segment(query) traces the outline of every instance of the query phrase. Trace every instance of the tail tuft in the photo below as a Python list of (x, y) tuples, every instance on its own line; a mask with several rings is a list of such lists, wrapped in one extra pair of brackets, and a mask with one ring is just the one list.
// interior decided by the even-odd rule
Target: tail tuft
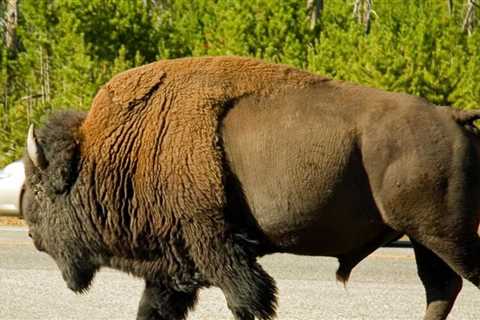
[(342, 283), (345, 289), (346, 289), (348, 281), (350, 276), (351, 270), (352, 269), (348, 267), (340, 262), (340, 265), (336, 273), (336, 280), (341, 283)]
[(479, 109), (475, 110), (463, 110), (453, 109), (452, 107), (452, 116), (455, 121), (459, 124), (464, 126), (469, 125), (473, 125), (473, 122), (480, 119), (480, 111)]

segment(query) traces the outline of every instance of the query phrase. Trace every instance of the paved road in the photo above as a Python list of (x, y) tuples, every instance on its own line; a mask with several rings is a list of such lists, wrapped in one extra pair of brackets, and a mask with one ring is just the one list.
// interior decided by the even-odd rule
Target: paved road
[[(349, 284), (346, 290), (333, 279), (337, 264), (332, 258), (301, 257), (289, 255), (274, 255), (262, 259), (260, 263), (276, 278), (280, 293), (278, 318), (286, 320), (347, 319), (422, 319), (424, 307), (424, 297), (423, 288), (416, 276), (415, 264), (412, 250), (408, 248), (382, 248), (364, 261), (354, 270)], [(103, 270), (97, 275), (92, 290), (86, 295), (76, 295), (67, 290), (55, 265), (49, 257), (35, 251), (23, 228), (0, 227), (0, 319), (76, 319), (80, 320), (109, 319), (134, 319), (137, 305), (143, 285), (141, 281), (113, 270)], [(188, 319), (199, 320), (231, 319), (220, 291), (216, 289), (208, 289), (201, 292), (198, 306)], [(480, 301), (480, 292), (470, 284), (466, 283), (460, 295), (449, 319), (479, 319)]]

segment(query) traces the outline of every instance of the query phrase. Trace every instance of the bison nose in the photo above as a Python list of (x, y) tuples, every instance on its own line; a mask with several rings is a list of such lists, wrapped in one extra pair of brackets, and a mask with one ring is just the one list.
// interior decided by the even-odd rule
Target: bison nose
[(28, 237), (32, 238), (32, 236), (31, 232), (28, 232)]

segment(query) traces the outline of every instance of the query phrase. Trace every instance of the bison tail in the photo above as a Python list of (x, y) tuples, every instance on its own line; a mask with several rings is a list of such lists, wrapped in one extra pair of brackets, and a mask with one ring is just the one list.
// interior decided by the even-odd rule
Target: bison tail
[(480, 119), (480, 110), (463, 110), (453, 109), (452, 107), (452, 116), (455, 121), (459, 124), (464, 126), (469, 125), (473, 125), (473, 122)]
[(341, 263), (336, 273), (336, 279), (337, 281), (342, 283), (345, 289), (347, 286), (347, 284), (350, 276), (351, 270), (351, 268), (350, 268), (345, 265)]

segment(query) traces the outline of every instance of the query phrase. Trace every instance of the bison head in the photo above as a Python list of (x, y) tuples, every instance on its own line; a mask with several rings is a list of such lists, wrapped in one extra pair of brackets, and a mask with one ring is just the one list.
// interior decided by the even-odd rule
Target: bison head
[(62, 112), (51, 117), (45, 126), (36, 132), (32, 126), (29, 131), (27, 141), (27, 152), (24, 158), (25, 170), (26, 175), (24, 201), (25, 208), (24, 217), (29, 227), (29, 234), (32, 238), (37, 249), (50, 255), (56, 262), (68, 287), (77, 293), (87, 290), (98, 267), (92, 254), (91, 241), (92, 234), (88, 229), (88, 224), (79, 213), (79, 193), (76, 188), (80, 165), (80, 141), (78, 130), (85, 117), (85, 113), (71, 112)]

